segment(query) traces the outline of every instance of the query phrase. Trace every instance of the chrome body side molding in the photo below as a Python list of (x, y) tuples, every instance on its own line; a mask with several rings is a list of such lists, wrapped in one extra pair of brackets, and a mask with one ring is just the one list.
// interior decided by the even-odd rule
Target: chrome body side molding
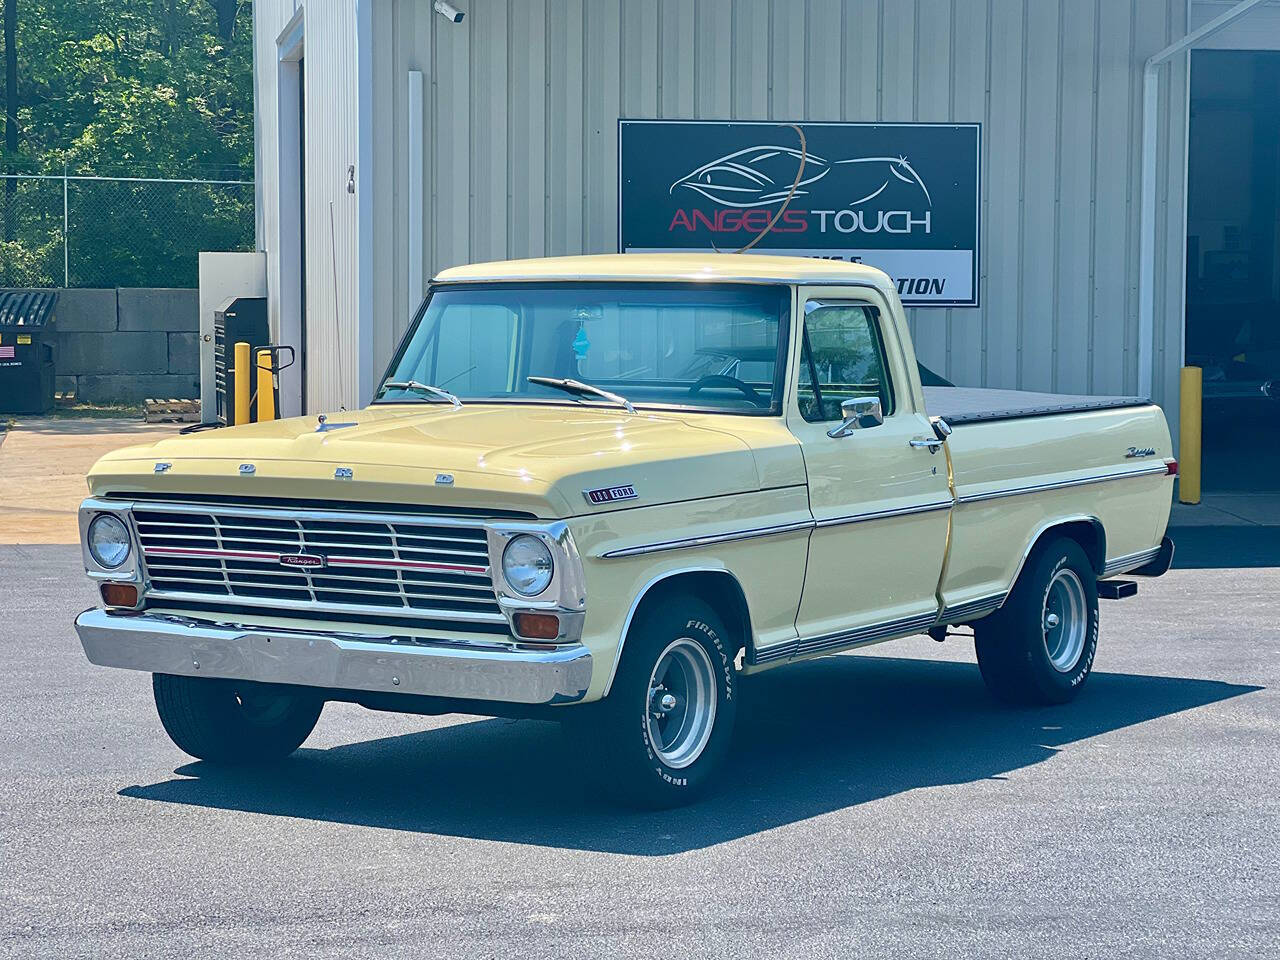
[(601, 559), (613, 559), (643, 555), (673, 550), (746, 540), (792, 532), (812, 529), (815, 523), (811, 520), (802, 520), (717, 534), (663, 541), (616, 549), (600, 554)]
[(728, 532), (638, 545), (608, 551), (600, 555), (602, 559), (614, 559), (757, 538), (804, 530), (810, 530), (878, 520), (950, 509), (954, 502), (950, 499), (925, 504), (823, 519), (818, 521), (810, 519)]
[(906, 636), (925, 630), (937, 621), (937, 611), (927, 613), (801, 640), (797, 644), (794, 655), (801, 656), (819, 652), (833, 652), (840, 649), (900, 636)]
[(1107, 561), (1102, 572), (1100, 579), (1131, 571), (1143, 566), (1153, 560), (1161, 553), (1162, 544), (1150, 549), (1116, 558)]
[[(950, 499), (903, 507), (814, 520), (808, 520), (750, 528), (722, 533), (641, 544), (607, 551), (599, 555), (603, 559), (614, 559), (750, 539), (809, 529), (817, 529), (912, 515), (950, 509), (954, 506), (1059, 489), (1063, 489), (1109, 481), (1168, 473), (1164, 464), (1153, 464), (1139, 468), (1115, 471), (1068, 480), (1029, 485), (960, 496), (954, 500)], [(1050, 525), (1058, 525), (1074, 519), (1094, 519), (1073, 517), (1053, 520)]]
[(952, 624), (975, 620), (993, 613), (1003, 605), (1009, 595), (1006, 591), (998, 594), (982, 597), (945, 607), (937, 619), (939, 623)]
[(911, 515), (927, 513), (949, 509), (953, 506), (955, 501), (950, 499), (923, 504), (851, 515), (842, 517), (827, 518), (816, 522), (815, 527), (820, 528), (825, 528)]
[(753, 665), (761, 665), (817, 653), (832, 653), (866, 644), (922, 632), (937, 622), (937, 611), (879, 623), (779, 644), (760, 651), (753, 650), (748, 662)]
[(1135, 469), (1131, 468), (1067, 480), (1047, 482), (984, 492), (976, 494), (963, 494), (958, 497), (958, 503), (963, 504), (981, 502), (1008, 497), (1037, 493), (1086, 485), (1109, 481), (1156, 475), (1168, 475), (1168, 469), (1164, 463), (1149, 465)]

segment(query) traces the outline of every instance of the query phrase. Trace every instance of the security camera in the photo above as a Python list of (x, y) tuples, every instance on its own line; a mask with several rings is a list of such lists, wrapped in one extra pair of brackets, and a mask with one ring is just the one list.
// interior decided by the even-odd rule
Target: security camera
[(434, 0), (433, 9), (442, 16), (454, 23), (460, 23), (463, 21), (465, 14), (444, 0)]

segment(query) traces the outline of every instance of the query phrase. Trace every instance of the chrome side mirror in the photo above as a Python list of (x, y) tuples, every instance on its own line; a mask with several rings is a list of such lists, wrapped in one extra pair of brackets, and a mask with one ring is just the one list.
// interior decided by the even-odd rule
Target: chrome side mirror
[(828, 431), (828, 436), (832, 438), (843, 438), (857, 430), (881, 425), (884, 421), (882, 405), (879, 397), (861, 397), (844, 400), (841, 404), (841, 411), (844, 419), (841, 424)]
[(953, 432), (953, 428), (942, 417), (931, 418), (931, 424), (936, 437), (940, 440), (945, 441)]

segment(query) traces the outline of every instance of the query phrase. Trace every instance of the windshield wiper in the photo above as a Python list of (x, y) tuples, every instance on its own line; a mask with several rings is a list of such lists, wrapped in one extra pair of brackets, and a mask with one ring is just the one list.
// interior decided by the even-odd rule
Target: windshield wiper
[(547, 386), (573, 393), (594, 395), (613, 402), (625, 408), (628, 413), (635, 414), (636, 410), (632, 403), (623, 396), (607, 391), (593, 385), (569, 378), (557, 378), (542, 376), (530, 376), (526, 378), (530, 383)]
[(456, 408), (462, 408), (462, 402), (457, 396), (441, 388), (414, 380), (405, 381), (389, 381), (383, 384), (378, 394), (379, 399), (388, 389), (398, 389), (423, 393), (440, 401), (450, 402)]

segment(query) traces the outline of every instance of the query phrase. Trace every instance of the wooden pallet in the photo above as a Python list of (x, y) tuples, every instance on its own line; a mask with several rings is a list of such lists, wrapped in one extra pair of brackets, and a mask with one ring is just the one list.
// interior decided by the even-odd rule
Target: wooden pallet
[(146, 399), (144, 403), (144, 420), (148, 423), (172, 422), (193, 423), (200, 421), (200, 404), (199, 400), (161, 399)]

